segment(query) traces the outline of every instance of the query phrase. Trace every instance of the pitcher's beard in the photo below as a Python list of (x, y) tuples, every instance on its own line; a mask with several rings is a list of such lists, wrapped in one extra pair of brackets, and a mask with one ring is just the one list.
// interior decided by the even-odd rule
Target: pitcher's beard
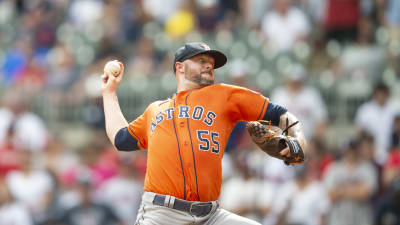
[(209, 72), (204, 72), (200, 73), (190, 76), (186, 73), (185, 75), (186, 79), (191, 81), (202, 87), (207, 86), (214, 84), (214, 79), (211, 78), (209, 79), (202, 76), (203, 73), (207, 73)]

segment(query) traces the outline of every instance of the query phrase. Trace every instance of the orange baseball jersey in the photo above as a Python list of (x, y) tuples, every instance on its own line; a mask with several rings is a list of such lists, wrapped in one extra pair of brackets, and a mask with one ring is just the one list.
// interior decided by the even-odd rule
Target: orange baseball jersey
[(240, 120), (249, 121), (262, 119), (266, 111), (269, 100), (261, 94), (245, 88), (224, 84), (215, 84), (198, 89), (179, 92), (169, 99), (151, 103), (142, 115), (129, 124), (128, 131), (138, 142), (138, 146), (142, 149), (147, 149), (147, 169), (145, 180), (144, 190), (161, 194), (168, 195), (191, 201), (213, 201), (219, 198), (222, 179), (222, 159), (227, 142), (234, 125)]

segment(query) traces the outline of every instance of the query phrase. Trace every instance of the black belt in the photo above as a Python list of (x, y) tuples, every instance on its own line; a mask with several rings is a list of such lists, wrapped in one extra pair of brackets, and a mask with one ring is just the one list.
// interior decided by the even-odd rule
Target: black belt
[[(181, 211), (187, 212), (191, 214), (191, 215), (200, 216), (204, 216), (210, 213), (212, 209), (213, 205), (212, 202), (191, 202), (175, 198), (173, 203), (171, 206), (168, 201), (167, 207)], [(164, 195), (155, 195), (153, 202), (154, 205), (165, 206), (165, 199), (168, 197)]]

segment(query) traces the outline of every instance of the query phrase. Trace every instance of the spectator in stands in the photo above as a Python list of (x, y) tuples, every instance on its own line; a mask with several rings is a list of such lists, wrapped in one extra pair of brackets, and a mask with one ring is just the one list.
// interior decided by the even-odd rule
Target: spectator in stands
[(96, 202), (92, 195), (93, 193), (93, 184), (90, 177), (83, 173), (78, 177), (77, 182), (78, 191), (81, 200), (79, 204), (67, 210), (61, 218), (60, 220), (61, 224), (68, 225), (89, 225), (87, 224), (96, 225), (121, 225), (123, 224), (114, 212), (108, 206)]
[(27, 148), (36, 151), (42, 151), (47, 143), (48, 133), (45, 123), (38, 115), (29, 109), (30, 99), (24, 95), (25, 93), (14, 89), (6, 93), (2, 98), (4, 106), (0, 108), (0, 143), (3, 143), (8, 131), (12, 125), (15, 139), (11, 142), (18, 148)]
[(400, 223), (400, 179), (396, 179), (391, 185), (388, 190), (381, 199), (377, 207), (375, 215), (375, 225), (399, 225)]
[(218, 0), (195, 0), (196, 4), (196, 10), (195, 14), (197, 17), (198, 26), (199, 30), (206, 33), (215, 31), (216, 27), (217, 27), (219, 22), (223, 17), (219, 9), (219, 4)]
[(299, 64), (294, 64), (292, 69), (286, 77), (286, 82), (285, 86), (274, 89), (271, 94), (271, 100), (285, 107), (290, 111), (295, 112), (301, 122), (302, 121), (304, 130), (306, 137), (310, 138), (314, 136), (323, 136), (327, 119), (327, 113), (326, 106), (319, 91), (313, 87), (306, 85), (306, 72), (303, 66)]
[(2, 81), (8, 85), (15, 84), (19, 78), (20, 74), (27, 65), (29, 61), (29, 58), (32, 54), (33, 49), (32, 42), (27, 36), (25, 39), (19, 38), (13, 43), (5, 53), (1, 72), (2, 76)]
[(16, 170), (20, 168), (19, 161), (20, 157), (19, 156), (19, 149), (13, 144), (15, 133), (15, 129), (14, 125), (10, 125), (4, 139), (3, 143), (0, 143), (0, 179), (4, 178), (10, 171)]
[(400, 114), (397, 114), (394, 119), (392, 132), (391, 133), (391, 140), (390, 149), (393, 150), (400, 150)]
[(46, 70), (43, 66), (38, 63), (40, 63), (38, 58), (34, 58), (34, 56), (32, 55), (28, 55), (26, 64), (18, 73), (18, 77), (16, 78), (16, 82), (21, 89), (24, 90), (25, 94), (29, 96), (32, 95), (37, 95), (41, 92), (42, 92), (45, 85), (47, 79), (47, 75)]
[(296, 170), (295, 180), (291, 180), (285, 184), (277, 191), (275, 200), (273, 206), (273, 210), (277, 212), (278, 218), (277, 225), (296, 224), (319, 225), (325, 224), (325, 217), (329, 208), (329, 199), (328, 194), (325, 190), (321, 182), (313, 179), (307, 168), (307, 164), (295, 168)]
[(165, 24), (165, 34), (172, 38), (176, 39), (180, 39), (189, 34), (189, 33), (194, 31), (195, 27), (196, 19), (196, 15), (194, 12), (194, 7), (192, 2), (186, 1), (183, 5), (182, 7), (181, 7), (169, 17)]
[(355, 120), (355, 124), (360, 130), (364, 130), (373, 135), (374, 139), (376, 142), (376, 161), (382, 165), (385, 161), (388, 153), (390, 142), (390, 134), (392, 127), (392, 123), (397, 112), (400, 112), (400, 106), (390, 98), (390, 91), (387, 85), (383, 83), (378, 83), (375, 87), (372, 96), (371, 100), (364, 103), (359, 107), (356, 113)]
[(327, 217), (327, 225), (373, 225), (372, 210), (370, 202), (372, 196), (377, 188), (377, 172), (371, 163), (361, 159), (360, 157), (359, 140), (351, 140), (343, 149), (342, 157), (329, 168), (324, 179), (324, 183), (329, 193), (331, 204), (331, 209)]
[(77, 66), (76, 58), (69, 48), (68, 50), (66, 45), (59, 43), (52, 48), (52, 53), (58, 57), (53, 58), (50, 62), (49, 71), (48, 71), (50, 75), (47, 80), (46, 89), (49, 90), (50, 100), (56, 99), (61, 102), (63, 101), (57, 99), (64, 97), (64, 96), (73, 83), (73, 82), (77, 80), (79, 74)]
[(397, 34), (396, 38), (400, 38), (399, 27), (400, 29), (400, 2), (395, 0), (387, 0), (386, 18), (389, 26), (390, 27), (396, 30)]
[(243, 14), (244, 19), (249, 27), (252, 28), (259, 29), (260, 25), (260, 21), (262, 21), (263, 17), (265, 14), (269, 9), (271, 4), (271, 0), (249, 0), (245, 1), (240, 1), (242, 14)]
[(364, 17), (360, 19), (359, 18), (358, 26), (356, 43), (359, 45), (367, 45), (367, 46), (372, 44), (374, 40), (374, 27), (371, 19)]
[(21, 202), (27, 208), (31, 214), (34, 222), (39, 222), (43, 213), (47, 210), (50, 205), (49, 201), (52, 194), (54, 190), (54, 181), (47, 171), (42, 168), (35, 168), (34, 154), (31, 150), (24, 149), (20, 150), (21, 158), (20, 164), (21, 170), (9, 172), (6, 177), (6, 181), (11, 193), (17, 201)]
[(387, 159), (384, 165), (383, 166), (383, 174), (382, 178), (383, 180), (383, 184), (385, 189), (391, 186), (391, 185), (396, 179), (400, 179), (400, 149), (393, 149), (389, 154)]
[(256, 87), (250, 84), (249, 66), (247, 62), (245, 60), (241, 59), (236, 59), (229, 63), (229, 82), (227, 83), (240, 86), (248, 88), (254, 90), (259, 91), (263, 91), (261, 90), (260, 90)]
[(284, 164), (281, 160), (265, 155), (262, 157), (263, 161), (263, 178), (268, 181), (272, 183), (270, 184), (276, 188), (278, 188), (285, 183), (293, 179), (295, 175), (294, 167), (289, 167)]
[[(326, 4), (327, 0), (297, 0), (299, 1), (295, 1), (298, 7), (307, 14), (310, 19), (312, 24), (318, 26), (320, 26), (323, 18), (324, 16)], [(314, 30), (318, 30), (319, 28), (317, 29), (314, 28)]]
[(134, 54), (127, 60), (126, 65), (127, 73), (129, 76), (128, 78), (132, 76), (136, 77), (140, 77), (155, 76), (152, 72), (157, 66), (157, 59), (155, 50), (153, 40), (146, 37), (141, 37), (136, 43), (133, 50)]
[(361, 131), (358, 136), (359, 136), (360, 142), (360, 157), (367, 161), (371, 162), (372, 163), (376, 163), (375, 159), (376, 151), (376, 145), (374, 139), (374, 138), (371, 134), (366, 131)]
[(278, 51), (285, 51), (290, 50), (297, 41), (306, 40), (310, 32), (310, 25), (308, 20), (304, 12), (293, 6), (291, 0), (275, 0), (273, 9), (265, 15), (262, 22), (261, 29), (269, 47)]
[(153, 19), (153, 21), (154, 21), (161, 24), (165, 24), (168, 18), (174, 14), (174, 12), (179, 11), (179, 10), (184, 3), (186, 1), (180, 0), (172, 0), (167, 3), (169, 4), (165, 4), (164, 0), (145, 0), (147, 1), (143, 1), (143, 8), (146, 14), (150, 15)]
[(327, 41), (328, 40), (334, 39), (338, 41), (343, 42), (355, 41), (357, 36), (357, 28), (360, 17), (360, 0), (345, 0), (347, 1), (339, 0), (327, 0), (325, 9), (326, 9), (324, 21), (324, 27)]
[(79, 159), (77, 154), (74, 150), (67, 147), (65, 141), (58, 137), (53, 137), (49, 142), (49, 144), (45, 151), (43, 155), (41, 155), (40, 160), (48, 171), (55, 176), (57, 181), (60, 182), (61, 177), (64, 173), (72, 168), (75, 168), (79, 166)]
[(312, 179), (321, 181), (325, 175), (329, 167), (334, 160), (334, 158), (327, 145), (324, 140), (325, 139), (319, 138), (313, 138), (309, 141), (308, 150), (307, 173)]
[(5, 225), (33, 225), (33, 223), (29, 212), (26, 208), (26, 207), (19, 203), (13, 198), (7, 185), (4, 179), (0, 178), (0, 224)]
[(120, 159), (117, 174), (112, 178), (104, 182), (104, 184), (96, 191), (98, 199), (104, 204), (108, 205), (115, 213), (126, 225), (134, 223), (140, 205), (143, 188), (143, 182), (137, 173), (137, 169), (134, 161), (131, 156), (124, 156), (126, 157), (121, 156)]
[(65, 171), (61, 176), (61, 181), (67, 186), (71, 187), (75, 185), (78, 180), (80, 174), (84, 173), (90, 176), (91, 182), (96, 189), (102, 185), (105, 181), (111, 178), (116, 175), (117, 166), (115, 160), (115, 156), (116, 152), (102, 146), (101, 140), (96, 143), (93, 142), (85, 144), (80, 151), (80, 156), (78, 165), (70, 168)]
[[(120, 9), (120, 15), (121, 25), (125, 35), (125, 40), (130, 42), (134, 42), (142, 35), (143, 29), (142, 31), (143, 25), (151, 19), (149, 15), (146, 15), (142, 4), (139, 4), (135, 1), (124, 1), (118, 6)], [(110, 52), (104, 52), (106, 56)]]
[[(259, 221), (267, 214), (271, 208), (275, 191), (274, 186), (267, 180), (260, 179), (260, 175), (252, 163), (254, 163), (251, 154), (256, 154), (261, 152), (254, 148), (253, 151), (246, 149), (246, 151), (236, 149), (236, 151), (230, 154), (232, 156), (234, 171), (232, 177), (225, 181), (223, 187), (220, 198), (221, 206), (237, 214)], [(256, 146), (252, 145), (250, 146), (254, 147)]]
[(104, 15), (105, 2), (103, 1), (89, 0), (77, 0), (72, 2), (68, 8), (69, 9), (68, 14), (69, 14), (68, 18), (77, 28), (82, 29), (87, 29), (91, 27), (89, 26), (95, 25)]
[(377, 200), (380, 196), (384, 190), (383, 187), (382, 172), (383, 174), (383, 166), (377, 162), (375, 157), (376, 153), (376, 145), (373, 136), (367, 132), (363, 132), (359, 134), (360, 146), (360, 156), (363, 160), (368, 162), (372, 164), (377, 172), (378, 177), (377, 184), (377, 189), (373, 197), (373, 201)]

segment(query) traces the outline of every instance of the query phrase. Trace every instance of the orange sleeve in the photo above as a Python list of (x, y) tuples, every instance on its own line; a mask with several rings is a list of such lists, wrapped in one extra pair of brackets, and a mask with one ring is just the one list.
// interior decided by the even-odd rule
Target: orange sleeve
[(234, 121), (244, 120), (245, 121), (251, 121), (258, 120), (262, 119), (266, 111), (269, 102), (268, 98), (259, 93), (246, 88), (235, 86), (229, 85), (225, 85), (228, 86), (228, 96), (227, 105), (230, 116)]
[(148, 111), (146, 108), (146, 111), (140, 116), (129, 124), (128, 129), (129, 133), (137, 140), (138, 140), (138, 147), (143, 150), (143, 149), (147, 149), (147, 126), (147, 117)]

